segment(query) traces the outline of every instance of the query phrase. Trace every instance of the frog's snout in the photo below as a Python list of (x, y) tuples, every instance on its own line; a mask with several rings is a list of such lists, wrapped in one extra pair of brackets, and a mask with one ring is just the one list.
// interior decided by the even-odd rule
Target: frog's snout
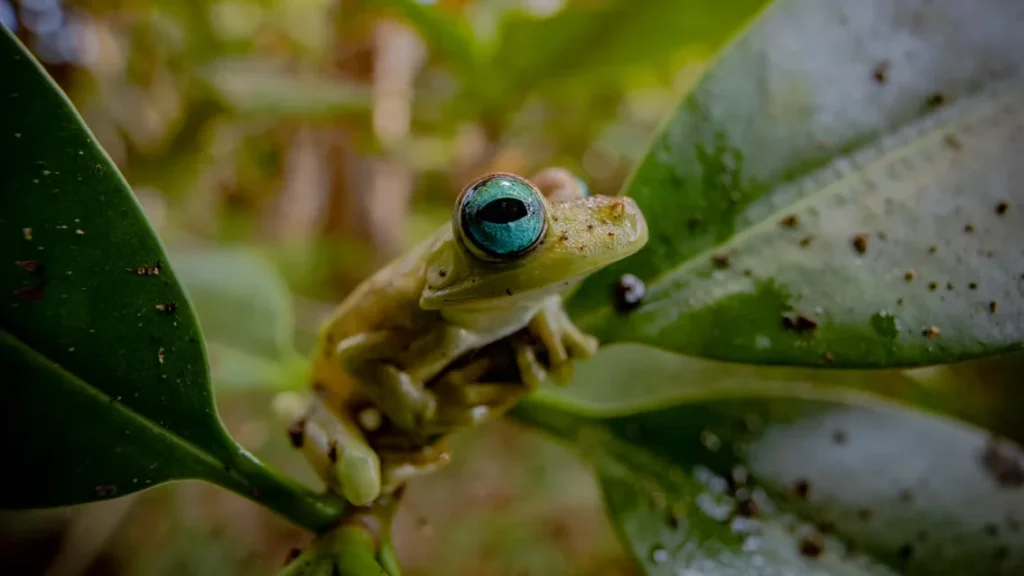
[(633, 254), (646, 244), (648, 237), (648, 227), (643, 214), (633, 199), (628, 197), (595, 196), (552, 205), (548, 238), (556, 251), (572, 255), (576, 259), (594, 260), (606, 264)]

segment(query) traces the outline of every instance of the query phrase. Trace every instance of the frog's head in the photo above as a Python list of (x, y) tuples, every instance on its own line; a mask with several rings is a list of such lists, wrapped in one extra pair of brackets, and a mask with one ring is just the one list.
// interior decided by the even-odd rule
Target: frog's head
[(463, 190), (456, 202), (451, 225), (451, 233), (436, 244), (427, 261), (426, 283), (419, 304), (427, 310), (454, 306), (488, 304), (550, 292), (569, 285), (586, 275), (638, 251), (649, 239), (645, 219), (633, 200), (627, 197), (581, 196), (571, 200), (550, 201), (529, 181), (513, 174), (493, 173), (474, 181)]

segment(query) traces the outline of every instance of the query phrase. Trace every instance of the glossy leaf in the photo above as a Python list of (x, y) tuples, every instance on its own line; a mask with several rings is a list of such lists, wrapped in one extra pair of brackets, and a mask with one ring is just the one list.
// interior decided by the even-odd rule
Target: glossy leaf
[(875, 407), (894, 402), (959, 419), (1024, 444), (1024, 428), (1019, 417), (1019, 407), (1024, 399), (1024, 393), (1019, 384), (1024, 368), (1024, 353), (962, 363), (907, 370), (827, 370), (799, 367), (750, 365), (683, 356), (650, 346), (628, 343), (606, 345), (594, 358), (576, 363), (574, 379), (565, 387), (544, 387), (535, 394), (536, 398), (579, 414), (605, 416), (638, 414), (668, 405), (714, 400), (795, 397), (870, 407)]
[(641, 3), (619, 0), (568, 2), (565, 7), (552, 16), (537, 16), (524, 12), (510, 12), (501, 22), (495, 42), (495, 52), (490, 61), (492, 69), (500, 71), (499, 79), (506, 90), (520, 91), (534, 90), (551, 83), (618, 78), (632, 71), (660, 66), (670, 61), (682, 47), (689, 46), (714, 52), (725, 39), (766, 4), (766, 0), (746, 0), (723, 3), (710, 8), (707, 3), (689, 0)]
[(199, 78), (207, 83), (222, 103), (238, 113), (279, 117), (321, 118), (347, 114), (367, 112), (371, 104), (371, 96), (369, 87), (356, 85), (338, 80), (319, 77), (306, 77), (262, 62), (243, 60), (223, 60), (212, 63), (200, 71)]
[(1020, 457), (1005, 448), (995, 457), (984, 431), (947, 420), (897, 408), (854, 407), (819, 399), (774, 398), (769, 400), (711, 399), (628, 416), (580, 416), (535, 399), (513, 410), (517, 419), (567, 440), (597, 472), (613, 522), (645, 574), (789, 574), (1014, 574), (1024, 568), (1024, 537), (1016, 511), (1024, 509), (1024, 492), (1009, 469), (1021, 470)]
[[(1013, 0), (955, 3), (819, 0), (784, 0), (775, 3), (725, 54), (678, 107), (626, 187), (648, 217), (652, 239), (642, 252), (589, 278), (569, 304), (576, 320), (606, 341), (638, 341), (689, 355), (749, 363), (854, 367), (917, 366), (986, 356), (1020, 349), (1024, 340), (1024, 209), (1023, 166), (1016, 158), (1024, 131), (1023, 38), (1017, 29), (1024, 7)], [(611, 290), (626, 271), (647, 282), (647, 295), (639, 308), (626, 315), (615, 311)]]
[(0, 28), (0, 66), (5, 72), (0, 98), (0, 183), (0, 356), (5, 376), (0, 433), (6, 438), (1, 455), (10, 472), (4, 475), (0, 506), (11, 509), (56, 506), (113, 498), (170, 480), (194, 478), (208, 480), (263, 503), (309, 527), (318, 528), (333, 521), (341, 505), (275, 475), (234, 442), (224, 429), (214, 407), (201, 335), (191, 307), (129, 187), (59, 89), (9, 31)]

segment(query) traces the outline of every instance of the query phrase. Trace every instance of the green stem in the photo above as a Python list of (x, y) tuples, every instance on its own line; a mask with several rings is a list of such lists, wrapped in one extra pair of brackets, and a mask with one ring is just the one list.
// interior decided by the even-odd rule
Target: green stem
[(295, 523), (315, 532), (320, 533), (335, 526), (346, 510), (345, 502), (335, 496), (315, 492), (296, 481), (275, 471), (267, 466), (243, 449), (239, 447), (234, 464), (244, 478), (243, 483), (227, 482), (219, 484), (224, 487), (275, 511)]

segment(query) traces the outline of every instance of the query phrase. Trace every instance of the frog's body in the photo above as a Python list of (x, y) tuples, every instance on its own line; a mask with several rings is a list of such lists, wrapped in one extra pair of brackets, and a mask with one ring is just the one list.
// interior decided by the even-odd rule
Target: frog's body
[[(588, 197), (576, 177), (556, 169), (543, 172), (535, 180), (540, 188), (511, 174), (491, 174), (474, 182), (461, 193), (452, 222), (368, 279), (347, 297), (323, 329), (313, 363), (313, 379), (330, 414), (321, 414), (310, 427), (311, 414), (302, 421), (305, 453), (333, 488), (355, 504), (366, 504), (416, 471), (432, 467), (444, 456), (377, 454), (365, 437), (380, 424), (356, 419), (368, 406), (381, 411), (395, 429), (421, 437), (480, 422), (500, 412), (524, 391), (537, 386), (546, 376), (531, 347), (519, 339), (512, 342), (522, 383), (477, 382), (483, 371), (480, 364), (450, 376), (443, 371), (458, 358), (527, 329), (547, 350), (550, 369), (562, 369), (575, 357), (588, 357), (598, 348), (596, 340), (576, 329), (561, 307), (562, 294), (586, 274), (637, 251), (648, 239), (644, 218), (629, 198)], [(446, 385), (429, 389), (424, 385), (441, 375)]]

